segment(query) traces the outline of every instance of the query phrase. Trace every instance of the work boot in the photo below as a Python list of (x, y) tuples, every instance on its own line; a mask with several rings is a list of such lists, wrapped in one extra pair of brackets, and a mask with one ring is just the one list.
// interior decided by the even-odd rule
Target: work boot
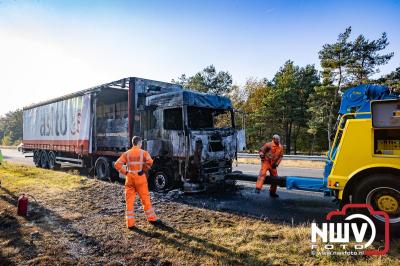
[(159, 227), (160, 227), (164, 225), (162, 221), (159, 219), (155, 221), (150, 221), (148, 222), (154, 226)]
[(270, 192), (270, 197), (273, 198), (279, 198), (279, 195), (275, 192)]

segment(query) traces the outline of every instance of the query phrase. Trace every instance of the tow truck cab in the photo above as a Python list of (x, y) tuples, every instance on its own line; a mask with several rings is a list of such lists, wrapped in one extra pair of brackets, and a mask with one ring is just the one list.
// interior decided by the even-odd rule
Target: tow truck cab
[[(369, 204), (376, 210), (384, 211), (389, 214), (391, 229), (395, 231), (400, 230), (400, 100), (398, 95), (391, 93), (387, 87), (370, 85), (362, 85), (348, 90), (343, 98), (340, 110), (340, 118), (333, 145), (329, 152), (324, 174), (324, 187), (331, 190), (343, 206), (348, 203), (363, 203)], [(381, 216), (375, 216), (376, 222), (385, 222)]]

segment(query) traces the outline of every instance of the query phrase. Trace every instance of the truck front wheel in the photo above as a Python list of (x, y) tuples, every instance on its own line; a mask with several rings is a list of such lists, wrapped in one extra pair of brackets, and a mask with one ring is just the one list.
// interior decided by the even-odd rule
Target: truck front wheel
[(100, 157), (96, 160), (95, 165), (95, 175), (97, 179), (104, 180), (110, 180), (110, 165), (108, 159), (104, 157)]
[[(393, 174), (384, 173), (386, 174), (372, 174), (361, 181), (359, 185), (355, 190), (352, 196), (352, 203), (365, 203), (370, 205), (374, 208), (372, 209), (386, 212), (389, 216), (391, 236), (395, 232), (400, 232), (400, 177)], [(384, 217), (377, 215), (374, 217), (375, 223), (381, 231), (384, 227)]]
[(154, 191), (159, 192), (164, 192), (170, 189), (172, 181), (170, 177), (166, 174), (163, 172), (158, 171), (153, 174), (151, 178), (151, 185)]

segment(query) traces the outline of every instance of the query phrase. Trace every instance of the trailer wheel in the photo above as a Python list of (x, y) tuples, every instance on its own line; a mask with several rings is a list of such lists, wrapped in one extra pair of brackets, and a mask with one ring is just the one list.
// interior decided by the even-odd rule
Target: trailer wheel
[(40, 152), (39, 150), (35, 150), (33, 153), (33, 161), (36, 167), (40, 167), (41, 166), (40, 159), (41, 155), (40, 157)]
[(49, 168), (49, 161), (48, 152), (44, 150), (43, 149), (40, 153), (40, 166), (43, 168)]
[(104, 180), (110, 180), (110, 164), (107, 158), (103, 157), (100, 157), (96, 160), (95, 165), (95, 175), (97, 179)]
[(157, 172), (152, 176), (151, 180), (151, 184), (154, 191), (159, 192), (164, 192), (169, 190), (171, 186), (172, 182), (171, 178), (163, 172)]
[[(393, 174), (383, 173), (385, 174), (372, 174), (364, 179), (355, 190), (352, 196), (353, 200), (353, 203), (366, 203), (371, 205), (374, 210), (385, 211), (389, 216), (390, 220), (390, 230), (391, 234), (394, 232), (400, 232), (400, 186), (399, 177)], [(379, 215), (374, 216), (374, 221), (380, 231), (383, 231), (384, 227), (384, 218)]]
[(56, 162), (56, 156), (54, 152), (52, 151), (51, 150), (48, 154), (48, 163), (49, 169), (54, 169), (58, 167), (58, 164)]

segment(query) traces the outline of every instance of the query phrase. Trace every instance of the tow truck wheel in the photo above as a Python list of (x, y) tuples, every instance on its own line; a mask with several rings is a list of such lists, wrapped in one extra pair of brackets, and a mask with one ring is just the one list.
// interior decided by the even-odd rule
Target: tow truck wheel
[(49, 168), (49, 161), (48, 152), (46, 150), (42, 150), (40, 153), (40, 164), (41, 168)]
[(40, 152), (39, 150), (35, 150), (33, 153), (33, 161), (36, 167), (40, 167)]
[(104, 157), (100, 157), (96, 160), (95, 165), (95, 177), (100, 180), (110, 180), (110, 165), (108, 159)]
[(171, 181), (169, 176), (168, 176), (163, 172), (156, 172), (153, 177), (152, 180), (152, 186), (154, 191), (159, 192), (163, 192), (167, 191), (170, 187)]
[[(390, 228), (391, 235), (394, 235), (393, 232), (400, 232), (400, 186), (399, 177), (393, 174), (373, 174), (364, 179), (355, 190), (353, 194), (353, 203), (366, 203), (372, 206), (374, 210), (386, 212), (389, 216)], [(384, 227), (384, 217), (377, 215), (374, 217), (375, 223), (381, 231)]]

